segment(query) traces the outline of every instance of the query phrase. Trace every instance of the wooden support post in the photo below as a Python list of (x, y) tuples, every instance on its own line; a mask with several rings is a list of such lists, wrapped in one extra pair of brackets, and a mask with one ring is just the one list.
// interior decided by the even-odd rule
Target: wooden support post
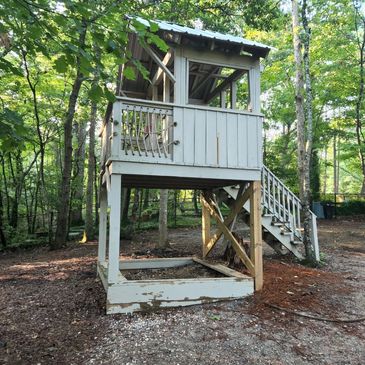
[(100, 195), (99, 200), (100, 198), (99, 220), (99, 228), (98, 251), (98, 262), (101, 263), (105, 262), (106, 258), (106, 250), (107, 228), (107, 192), (105, 187), (101, 186), (100, 191)]
[(210, 237), (210, 228), (211, 224), (210, 219), (210, 215), (209, 211), (203, 202), (202, 197), (201, 197), (202, 217), (202, 245), (203, 243), (202, 252), (203, 257), (204, 259), (209, 251), (207, 250), (207, 246), (211, 238)]
[(261, 214), (261, 181), (254, 181), (250, 183), (250, 252), (251, 260), (254, 265), (254, 270), (255, 290), (257, 291), (262, 289), (263, 283), (263, 270), (262, 247), (262, 237)]
[(232, 81), (231, 84), (230, 89), (231, 87), (230, 99), (231, 105), (231, 109), (236, 109), (237, 97), (237, 86), (236, 81)]
[(119, 270), (120, 238), (121, 207), (121, 175), (113, 174), (111, 175), (110, 198), (110, 217), (109, 238), (108, 261), (108, 283), (110, 284), (118, 282)]

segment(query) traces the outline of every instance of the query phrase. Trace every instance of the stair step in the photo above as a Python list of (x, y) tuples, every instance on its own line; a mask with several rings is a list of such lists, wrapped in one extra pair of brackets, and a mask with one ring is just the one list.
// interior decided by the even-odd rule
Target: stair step
[(274, 214), (263, 214), (263, 217), (274, 217)]
[(293, 235), (292, 234), (292, 232), (284, 231), (282, 231), (281, 234), (287, 236)]
[(302, 241), (298, 240), (293, 240), (295, 241), (291, 241), (292, 244), (297, 245), (302, 244)]
[(271, 225), (280, 227), (284, 225), (284, 223), (278, 222), (272, 222)]

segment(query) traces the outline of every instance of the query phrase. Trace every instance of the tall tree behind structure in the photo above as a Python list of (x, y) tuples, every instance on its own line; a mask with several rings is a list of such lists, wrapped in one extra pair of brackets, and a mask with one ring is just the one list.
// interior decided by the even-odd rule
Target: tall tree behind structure
[[(302, 52), (302, 44), (300, 38), (299, 9), (297, 0), (292, 0), (292, 16), (293, 38), (295, 65), (295, 99), (297, 123), (298, 164), (300, 191), (300, 197), (302, 202), (303, 212), (303, 241), (305, 248), (305, 253), (308, 260), (313, 262), (313, 253), (311, 241), (310, 220), (311, 220), (310, 203), (310, 162), (312, 146), (312, 100), (309, 69), (309, 51), (310, 33), (306, 16), (306, 0), (303, 1), (303, 9), (302, 14), (305, 36), (305, 55), (304, 66), (306, 79), (307, 93), (309, 93), (305, 99), (304, 92), (303, 61)], [(307, 124), (305, 118), (305, 109), (304, 104), (306, 100)]]
[(90, 118), (89, 135), (88, 158), (87, 180), (86, 197), (86, 202), (85, 225), (85, 229), (87, 240), (93, 239), (94, 234), (94, 230), (93, 207), (93, 199), (94, 195), (93, 192), (94, 182), (95, 160), (95, 127), (96, 123), (97, 103), (94, 101), (92, 101), (91, 106)]
[(86, 124), (84, 120), (81, 120), (74, 124), (76, 140), (76, 145), (74, 149), (73, 172), (72, 192), (71, 211), (71, 215), (70, 220), (71, 224), (81, 224), (83, 221), (82, 210), (83, 206), (84, 190), (85, 160), (86, 130)]
[(160, 192), (160, 198), (159, 219), (159, 238), (158, 247), (161, 248), (166, 248), (168, 244), (168, 232), (167, 228), (168, 206), (168, 189), (161, 189)]
[(358, 48), (359, 60), (359, 79), (358, 92), (355, 111), (356, 133), (358, 147), (362, 174), (363, 174), (363, 181), (361, 190), (361, 194), (365, 194), (365, 137), (363, 129), (364, 92), (365, 90), (365, 15), (361, 14), (361, 1), (353, 1), (354, 6), (355, 10), (355, 23), (356, 39)]
[[(54, 248), (62, 247), (66, 243), (68, 232), (68, 216), (70, 201), (70, 188), (72, 164), (72, 125), (76, 109), (77, 100), (79, 95), (81, 86), (84, 80), (84, 75), (81, 69), (81, 58), (79, 52), (76, 57), (76, 75), (72, 86), (72, 90), (69, 99), (67, 112), (65, 117), (64, 128), (64, 152), (63, 161), (64, 159), (61, 185), (58, 204), (57, 215), (57, 223), (55, 239), (51, 246)], [(78, 38), (80, 50), (81, 50), (85, 47), (87, 28), (87, 24), (84, 19), (81, 23), (80, 33)]]

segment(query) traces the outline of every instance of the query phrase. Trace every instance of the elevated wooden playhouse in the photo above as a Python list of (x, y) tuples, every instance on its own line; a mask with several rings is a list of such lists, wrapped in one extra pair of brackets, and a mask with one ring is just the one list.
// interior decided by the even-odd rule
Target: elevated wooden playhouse
[[(279, 252), (288, 250), (301, 259), (302, 232), (301, 227), (301, 204), (297, 197), (262, 164), (262, 128), (263, 116), (260, 112), (260, 58), (267, 56), (270, 47), (242, 38), (158, 21), (158, 35), (171, 47), (165, 54), (152, 45), (142, 47), (134, 34), (130, 34), (128, 47), (135, 59), (139, 60), (150, 73), (150, 82), (138, 74), (136, 80), (123, 79), (121, 95), (114, 104), (112, 119), (105, 123), (101, 132), (102, 142), (99, 243), (98, 256), (98, 272), (107, 293), (107, 313), (123, 313), (172, 306), (180, 306), (220, 300), (242, 298), (263, 286), (262, 238)], [(207, 256), (218, 240), (223, 236), (228, 239), (251, 275), (244, 275), (221, 265), (213, 265), (197, 258), (120, 260), (121, 187), (185, 189), (201, 189), (203, 258)], [(225, 275), (221, 278), (146, 280), (128, 280), (122, 275), (122, 270), (165, 268), (186, 265), (194, 262), (204, 265)], [(250, 249), (248, 254), (232, 234), (231, 226), (242, 207), (250, 214)], [(231, 212), (225, 219), (219, 211), (213, 190), (231, 201)], [(316, 218), (312, 217), (312, 239), (317, 256)], [(210, 220), (212, 216), (217, 221), (217, 231), (211, 235)], [(142, 19), (137, 19), (148, 27), (149, 23)]]

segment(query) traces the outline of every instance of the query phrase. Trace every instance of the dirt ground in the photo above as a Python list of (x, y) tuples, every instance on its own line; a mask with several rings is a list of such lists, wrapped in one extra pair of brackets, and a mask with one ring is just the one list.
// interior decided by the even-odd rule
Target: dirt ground
[[(365, 365), (365, 322), (349, 323), (325, 322), (306, 318), (290, 313), (298, 311), (321, 317), (336, 319), (351, 319), (365, 316), (365, 218), (319, 221), (320, 244), (327, 265), (320, 269), (310, 269), (273, 254), (269, 249), (265, 250), (265, 285), (261, 292), (243, 300), (166, 310), (157, 313), (105, 316), (105, 296), (100, 282), (96, 277), (96, 243), (84, 244), (70, 244), (67, 249), (51, 252), (44, 248), (0, 254), (0, 364), (178, 364), (182, 365), (241, 364), (342, 364)], [(133, 241), (122, 241), (123, 255), (129, 257), (185, 256), (200, 253), (200, 229), (178, 229), (170, 231), (171, 249), (164, 253), (153, 250), (158, 232), (152, 231), (137, 235)], [(271, 305), (283, 308), (279, 311)]]

